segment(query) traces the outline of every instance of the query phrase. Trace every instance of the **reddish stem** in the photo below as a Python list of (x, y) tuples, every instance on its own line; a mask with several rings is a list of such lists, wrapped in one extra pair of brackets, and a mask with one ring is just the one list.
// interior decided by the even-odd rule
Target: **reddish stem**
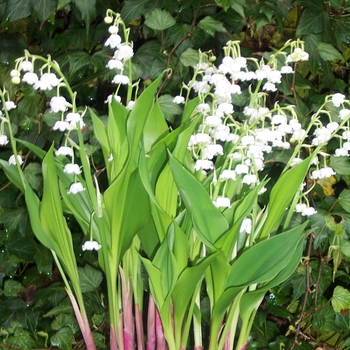
[(157, 350), (167, 350), (167, 347), (166, 340), (165, 340), (163, 328), (160, 316), (158, 311), (156, 308), (156, 330), (157, 346)]
[(156, 321), (155, 323), (156, 315), (156, 310), (154, 301), (151, 295), (149, 297), (148, 309), (147, 322), (147, 350), (155, 350), (156, 348)]

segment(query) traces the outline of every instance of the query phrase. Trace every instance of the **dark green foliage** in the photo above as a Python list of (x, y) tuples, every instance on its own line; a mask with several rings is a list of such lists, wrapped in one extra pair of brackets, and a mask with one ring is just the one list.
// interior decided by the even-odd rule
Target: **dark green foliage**
[[(108, 8), (121, 12), (124, 21), (129, 25), (135, 51), (133, 80), (141, 79), (145, 87), (169, 67), (172, 72), (161, 86), (159, 103), (169, 124), (177, 125), (181, 111), (177, 105), (171, 103), (172, 96), (178, 94), (182, 81), (187, 82), (198, 57), (198, 50), (212, 50), (213, 59), (223, 57), (222, 48), (229, 39), (241, 40), (243, 55), (261, 59), (290, 39), (301, 38), (305, 43), (305, 49), (310, 55), (310, 61), (295, 65), (296, 79), (282, 82), (283, 95), (273, 97), (297, 106), (297, 112), (303, 125), (308, 125), (308, 116), (321, 105), (326, 95), (335, 92), (349, 93), (350, 26), (349, 1), (345, 0), (185, 0), (181, 1), (171, 0), (0, 0), (0, 88), (5, 87), (14, 95), (10, 74), (15, 65), (15, 59), (23, 55), (25, 49), (45, 56), (50, 55), (59, 63), (77, 94), (81, 106), (88, 105), (102, 113), (106, 112), (104, 101), (114, 88), (110, 83), (111, 73), (105, 67), (109, 52), (103, 44), (109, 33), (103, 19)], [(349, 307), (336, 312), (329, 301), (336, 299), (339, 286), (349, 290), (350, 234), (350, 165), (347, 157), (330, 157), (330, 164), (338, 173), (333, 183), (318, 183), (309, 198), (319, 212), (309, 220), (313, 230), (310, 237), (309, 251), (305, 250), (306, 258), (288, 282), (273, 288), (264, 301), (256, 319), (248, 349), (310, 349), (327, 344), (338, 349), (348, 349), (350, 345), (350, 324)], [(81, 337), (60, 277), (56, 269), (50, 252), (36, 241), (30, 228), (28, 216), (22, 197), (15, 187), (9, 184), (4, 173), (0, 170), (0, 342), (11, 348), (27, 349), (53, 346), (64, 350), (81, 346)], [(40, 148), (47, 150), (61, 136), (52, 131), (53, 117), (47, 111), (46, 99), (28, 86), (15, 95), (18, 104), (11, 127), (18, 138), (34, 143)], [(104, 348), (106, 342), (104, 336), (108, 328), (104, 320), (107, 313), (104, 302), (104, 283), (101, 272), (97, 270), (97, 255), (89, 252), (82, 255), (77, 254), (90, 323), (95, 326), (94, 337), (99, 348)], [(24, 173), (32, 188), (40, 193), (42, 189), (42, 176), (38, 158), (24, 146), (21, 151), (28, 160)], [(90, 146), (88, 150), (97, 167), (102, 156), (88, 124), (84, 135)], [(82, 233), (73, 233), (73, 242), (77, 252), (81, 245)], [(8, 160), (10, 148), (0, 147), (0, 159)], [(75, 222), (67, 215), (67, 221), (72, 233), (79, 229)], [(270, 158), (283, 163), (283, 153)], [(330, 112), (338, 113), (330, 107)]]

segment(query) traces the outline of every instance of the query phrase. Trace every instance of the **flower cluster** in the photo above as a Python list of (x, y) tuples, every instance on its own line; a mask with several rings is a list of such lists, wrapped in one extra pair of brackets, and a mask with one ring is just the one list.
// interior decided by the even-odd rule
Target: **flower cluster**
[[(350, 110), (344, 107), (347, 102), (344, 95), (338, 93), (327, 98), (325, 103), (311, 119), (311, 123), (305, 127), (300, 123), (292, 106), (282, 107), (276, 102), (272, 109), (266, 106), (266, 97), (268, 92), (275, 92), (284, 75), (294, 73), (294, 69), (287, 64), (307, 60), (308, 56), (301, 41), (288, 44), (292, 52), (288, 55), (282, 50), (272, 54), (267, 62), (241, 56), (238, 42), (229, 42), (225, 48), (225, 56), (220, 64), (216, 68), (204, 54), (196, 68), (194, 78), (185, 89), (194, 91), (199, 97), (201, 102), (197, 108), (197, 114), (203, 119), (197, 133), (191, 136), (188, 146), (195, 160), (194, 170), (199, 171), (205, 176), (212, 174), (212, 196), (214, 205), (221, 209), (230, 208), (233, 194), (227, 194), (226, 189), (229, 182), (238, 180), (249, 189), (260, 184), (259, 175), (264, 168), (268, 159), (274, 151), (290, 150), (292, 157), (287, 165), (292, 166), (302, 161), (299, 156), (304, 148), (309, 153), (319, 149), (335, 136), (341, 139), (341, 147), (335, 151), (335, 156), (347, 156), (350, 149), (350, 132), (346, 132), (344, 125), (350, 114)], [(326, 166), (319, 168), (315, 161), (316, 169), (312, 171), (310, 178), (315, 180), (334, 175), (334, 170)], [(247, 104), (237, 111), (232, 101), (237, 100), (245, 87), (248, 81), (250, 98)], [(335, 107), (343, 107), (339, 112), (340, 124), (332, 119), (330, 114), (323, 109), (328, 102)], [(316, 210), (300, 202), (295, 211), (304, 216), (314, 215)], [(320, 120), (320, 114), (329, 116), (329, 124), (323, 125)], [(185, 98), (180, 95), (173, 99), (173, 103), (185, 103)], [(278, 55), (284, 57), (284, 65), (280, 65), (281, 59), (277, 60)], [(341, 137), (338, 134), (341, 129), (345, 129)], [(215, 163), (221, 164), (218, 168)]]

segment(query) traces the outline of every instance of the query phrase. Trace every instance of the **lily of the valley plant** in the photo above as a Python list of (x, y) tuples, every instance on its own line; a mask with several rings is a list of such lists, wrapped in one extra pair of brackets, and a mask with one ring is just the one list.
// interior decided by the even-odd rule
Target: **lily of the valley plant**
[[(332, 138), (340, 143), (334, 156), (347, 157), (350, 149), (349, 102), (342, 94), (329, 95), (322, 106), (302, 126), (293, 105), (281, 100), (270, 106), (266, 102), (271, 95), (278, 96), (280, 84), (287, 84), (300, 62), (309, 59), (301, 41), (288, 42), (279, 50), (260, 60), (241, 56), (239, 42), (228, 42), (221, 62), (214, 66), (211, 53), (200, 53), (191, 81), (185, 83), (173, 102), (183, 106), (180, 126), (173, 130), (168, 127), (156, 95), (157, 89), (163, 78), (162, 74), (139, 94), (138, 83), (133, 81), (132, 72), (133, 47), (128, 38), (128, 31), (119, 14), (108, 11), (106, 18), (110, 35), (105, 44), (111, 51), (107, 67), (115, 73), (112, 81), (117, 87), (115, 93), (108, 98), (108, 119), (101, 119), (93, 110), (77, 105), (77, 97), (56, 62), (27, 52), (17, 60), (16, 67), (11, 73), (13, 84), (30, 86), (48, 98), (52, 133), (62, 134), (49, 150), (42, 150), (34, 144), (16, 138), (11, 126), (11, 111), (17, 107), (6, 90), (1, 91), (0, 146), (12, 148), (13, 155), (6, 161), (0, 161), (3, 170), (14, 185), (24, 193), (33, 231), (40, 242), (51, 250), (62, 276), (87, 348), (95, 350), (94, 335), (86, 310), (71, 233), (65, 219), (66, 215), (73, 215), (86, 238), (80, 249), (95, 251), (107, 285), (110, 333), (109, 347), (114, 350), (145, 349), (245, 349), (254, 318), (265, 293), (288, 278), (299, 264), (308, 227), (307, 217), (316, 212), (308, 201), (308, 194), (317, 180), (334, 175), (323, 148)], [(44, 187), (42, 193), (35, 193), (24, 174), (25, 165), (22, 156), (25, 148), (41, 160)], [(87, 152), (83, 129), (91, 128), (103, 155), (107, 183), (101, 184)], [(277, 155), (282, 155), (278, 180), (269, 167)], [(209, 304), (209, 314), (203, 322), (204, 298)], [(141, 276), (142, 269), (147, 272), (148, 284)]]

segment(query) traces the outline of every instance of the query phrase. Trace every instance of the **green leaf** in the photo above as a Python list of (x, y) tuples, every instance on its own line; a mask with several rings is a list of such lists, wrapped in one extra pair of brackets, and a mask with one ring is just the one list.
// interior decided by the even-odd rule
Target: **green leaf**
[(53, 330), (58, 330), (66, 326), (70, 328), (74, 334), (75, 333), (79, 330), (79, 327), (75, 317), (74, 317), (73, 313), (68, 314), (62, 313), (60, 313), (51, 324), (52, 331)]
[(350, 212), (350, 190), (346, 189), (344, 189), (340, 194), (338, 198), (339, 203), (344, 210), (348, 212)]
[(332, 306), (335, 312), (340, 312), (344, 310), (344, 311), (350, 309), (350, 293), (348, 290), (341, 286), (336, 286), (333, 292), (333, 295), (331, 301)]
[(83, 292), (95, 291), (101, 283), (103, 278), (102, 272), (93, 268), (89, 265), (86, 265), (85, 268), (78, 268), (79, 278), (82, 293)]
[(14, 280), (9, 279), (11, 280), (6, 280), (4, 284), (4, 290), (3, 292), (6, 297), (18, 297), (19, 293), (23, 292), (25, 291), (25, 287), (19, 282)]
[(333, 45), (326, 43), (320, 42), (317, 47), (319, 53), (323, 60), (328, 61), (337, 62), (335, 61), (343, 60), (343, 58), (341, 54), (339, 52)]
[[(271, 238), (258, 243), (244, 252), (232, 265), (231, 272), (227, 279), (227, 288), (238, 287), (245, 287), (257, 283), (267, 282), (273, 279), (291, 260), (301, 239), (303, 239), (302, 233), (308, 223), (306, 223), (281, 234), (274, 236)], [(253, 260), (255, 264), (251, 264)]]
[(187, 50), (180, 55), (180, 60), (183, 65), (187, 67), (194, 67), (199, 61), (199, 54), (198, 50), (195, 50), (191, 48), (188, 48)]
[(260, 234), (260, 238), (266, 238), (269, 234), (273, 234), (280, 224), (286, 212), (286, 211), (301, 185), (309, 168), (311, 158), (309, 157), (302, 162), (290, 169), (281, 176), (273, 187), (270, 196), (269, 202), (266, 213), (267, 217), (261, 232)]
[(350, 159), (347, 157), (336, 157), (332, 155), (330, 158), (330, 165), (334, 170), (337, 174), (342, 175), (350, 175)]
[(323, 31), (326, 25), (328, 25), (329, 21), (328, 13), (323, 9), (320, 8), (316, 9), (307, 8), (303, 11), (297, 30), (296, 35), (301, 35), (319, 33)]
[(56, 1), (54, 0), (35, 0), (34, 3), (34, 9), (37, 13), (39, 18), (41, 21), (45, 21), (50, 15), (51, 13), (55, 12), (56, 6)]
[(21, 179), (17, 166), (11, 165), (6, 161), (0, 159), (0, 164), (2, 169), (10, 181), (19, 189), (23, 192), (24, 192), (24, 186)]
[(42, 184), (41, 167), (39, 163), (31, 162), (25, 168), (23, 172), (25, 178), (28, 183), (33, 189), (37, 191), (41, 190), (42, 186)]
[(50, 341), (53, 346), (63, 350), (68, 350), (72, 349), (72, 342), (74, 334), (73, 334), (72, 330), (68, 327), (64, 327), (60, 329), (51, 337)]
[(225, 218), (218, 209), (214, 205), (203, 185), (190, 173), (169, 153), (171, 170), (181, 196), (189, 213), (190, 213), (194, 226), (199, 237), (202, 241), (212, 247), (217, 240), (229, 227)]
[(77, 7), (80, 11), (82, 15), (83, 20), (85, 21), (85, 25), (87, 29), (89, 28), (92, 21), (96, 16), (96, 0), (74, 0), (75, 3)]
[(8, 0), (6, 6), (5, 13), (5, 17), (9, 18), (10, 21), (15, 21), (15, 20), (27, 17), (31, 14), (32, 9), (33, 5), (33, 1), (31, 0)]
[(205, 18), (201, 20), (198, 24), (199, 28), (200, 28), (209, 34), (209, 35), (214, 36), (215, 32), (226, 32), (226, 30), (222, 23), (216, 20), (215, 20), (210, 16), (206, 16)]
[(161, 96), (158, 99), (158, 103), (166, 120), (169, 122), (173, 122), (175, 116), (181, 114), (181, 107), (173, 102), (173, 97), (170, 95), (166, 94)]
[(90, 66), (92, 63), (90, 54), (84, 51), (77, 51), (79, 52), (75, 52), (69, 53), (68, 57), (69, 63), (69, 72), (70, 76), (74, 76), (75, 73), (80, 69), (86, 66)]
[(147, 13), (146, 18), (144, 24), (151, 28), (155, 30), (164, 30), (171, 27), (175, 25), (176, 21), (171, 15), (168, 11), (162, 10), (157, 8), (152, 11), (148, 14)]

